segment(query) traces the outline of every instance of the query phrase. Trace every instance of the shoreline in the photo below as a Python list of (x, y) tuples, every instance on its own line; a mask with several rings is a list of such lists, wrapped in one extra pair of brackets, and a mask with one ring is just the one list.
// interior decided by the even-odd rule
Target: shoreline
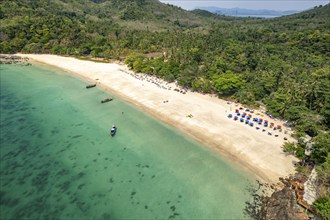
[[(52, 55), (20, 54), (16, 55), (30, 58), (33, 62), (37, 62), (56, 67), (63, 70), (76, 77), (81, 78), (91, 83), (96, 83), (98, 87), (117, 96), (162, 121), (180, 130), (203, 145), (214, 151), (246, 171), (256, 176), (256, 178), (264, 182), (274, 184), (279, 182), (279, 177), (287, 177), (295, 172), (293, 164), (297, 159), (292, 156), (287, 156), (282, 150), (283, 141), (284, 134), (278, 131), (279, 137), (270, 136), (265, 132), (260, 131), (245, 124), (227, 117), (228, 113), (233, 113), (237, 107), (233, 104), (229, 105), (225, 101), (218, 98), (188, 91), (184, 94), (173, 90), (176, 88), (174, 84), (161, 84), (156, 83), (143, 74), (137, 74), (131, 71), (125, 66), (120, 64), (106, 63), (96, 63), (92, 61), (79, 60), (75, 58)], [(290, 141), (294, 141), (289, 135), (285, 135)], [(283, 124), (283, 121), (275, 121), (276, 124)], [(263, 116), (264, 120), (268, 117)], [(145, 78), (137, 78), (141, 76)], [(189, 115), (193, 117), (186, 117)]]

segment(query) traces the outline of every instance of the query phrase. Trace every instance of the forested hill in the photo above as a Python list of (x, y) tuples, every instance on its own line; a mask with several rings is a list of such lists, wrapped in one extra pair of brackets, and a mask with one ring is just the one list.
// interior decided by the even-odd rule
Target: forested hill
[(104, 27), (105, 23), (109, 25), (118, 24), (122, 27), (145, 30), (157, 31), (171, 29), (181, 26), (194, 27), (202, 25), (206, 25), (206, 21), (202, 21), (191, 13), (180, 8), (174, 6), (163, 4), (156, 0), (71, 0), (51, 0), (46, 1), (42, 0), (32, 0), (6, 1), (6, 0), (0, 4), (2, 4), (2, 15), (11, 14), (18, 16), (28, 15), (45, 16), (62, 16), (67, 17), (70, 19), (77, 19), (84, 23), (88, 22), (100, 24)]
[[(273, 19), (234, 18), (211, 14), (201, 10), (189, 12), (174, 6), (163, 4), (156, 0), (2, 0), (0, 4), (1, 29), (0, 34), (0, 53), (47, 53), (76, 56), (101, 57), (107, 59), (123, 59), (134, 71), (152, 74), (170, 81), (177, 81), (180, 85), (200, 92), (217, 94), (222, 97), (236, 99), (243, 103), (254, 105), (264, 104), (272, 115), (287, 118), (295, 128), (297, 138), (309, 134), (314, 140), (312, 159), (320, 166), (319, 178), (329, 187), (330, 169), (325, 168), (330, 166), (330, 136), (329, 132), (330, 120), (330, 4), (297, 14)], [(287, 145), (286, 149), (304, 160), (305, 142), (294, 145)], [(330, 203), (329, 195), (326, 202)]]

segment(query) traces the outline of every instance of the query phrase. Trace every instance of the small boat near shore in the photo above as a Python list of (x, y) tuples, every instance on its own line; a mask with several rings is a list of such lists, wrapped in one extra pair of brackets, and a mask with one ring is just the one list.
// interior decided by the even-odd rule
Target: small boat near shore
[(86, 86), (87, 89), (90, 88), (96, 87), (96, 82), (95, 84), (91, 84)]
[(112, 137), (116, 134), (117, 128), (115, 125), (113, 125), (110, 131), (110, 134)]
[(108, 98), (103, 100), (100, 102), (103, 103), (109, 102), (113, 100), (112, 98)]

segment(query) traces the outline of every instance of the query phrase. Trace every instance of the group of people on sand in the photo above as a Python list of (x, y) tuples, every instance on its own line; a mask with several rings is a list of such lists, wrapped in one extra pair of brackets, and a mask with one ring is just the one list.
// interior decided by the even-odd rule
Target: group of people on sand
[(158, 87), (162, 89), (169, 90), (173, 89), (172, 88), (169, 84), (169, 83), (161, 79), (154, 76), (150, 76), (146, 74), (140, 73), (128, 73), (132, 76), (137, 79), (142, 81), (146, 81), (154, 84)]
[[(154, 84), (159, 88), (166, 90), (172, 90), (172, 88), (172, 86), (167, 82), (162, 79), (159, 78), (155, 76), (151, 76), (143, 73), (136, 73), (129, 71), (121, 70), (124, 72), (132, 76), (137, 79), (142, 81), (146, 81)], [(187, 91), (183, 89), (179, 88), (179, 87), (176, 83), (176, 88), (173, 89), (175, 91), (177, 91), (183, 94), (185, 94)]]

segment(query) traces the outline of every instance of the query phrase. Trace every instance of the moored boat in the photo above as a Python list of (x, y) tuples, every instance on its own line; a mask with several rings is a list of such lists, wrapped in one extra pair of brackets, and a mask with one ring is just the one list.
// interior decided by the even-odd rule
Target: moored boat
[(108, 98), (103, 100), (100, 102), (103, 103), (109, 102), (113, 100), (112, 98)]
[(116, 134), (117, 127), (114, 125), (113, 125), (110, 131), (110, 135), (113, 136)]
[(91, 88), (96, 87), (96, 82), (95, 84), (91, 84), (86, 86), (86, 88)]

